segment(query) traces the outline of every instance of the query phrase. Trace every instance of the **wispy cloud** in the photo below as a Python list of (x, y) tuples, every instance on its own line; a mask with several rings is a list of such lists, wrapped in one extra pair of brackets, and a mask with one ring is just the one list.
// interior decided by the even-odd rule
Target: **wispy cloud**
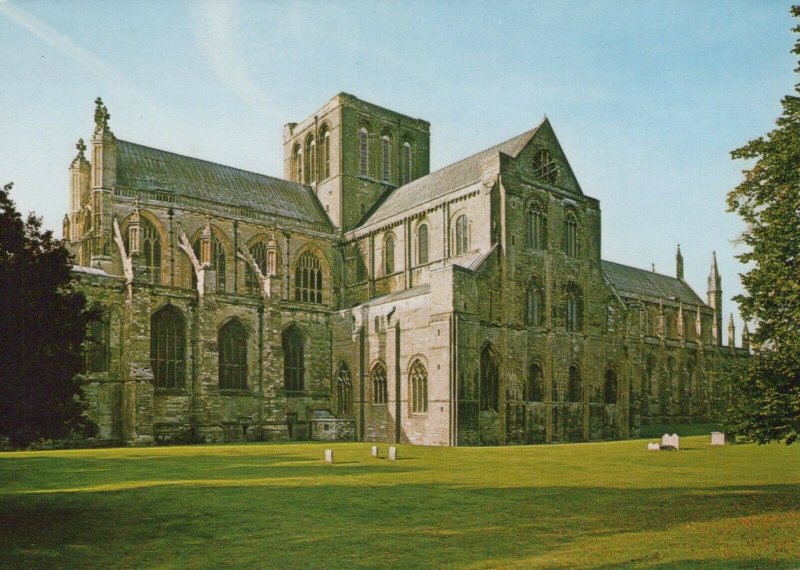
[(194, 5), (196, 9), (193, 29), (196, 41), (206, 61), (217, 77), (245, 103), (262, 116), (272, 116), (272, 105), (268, 97), (253, 80), (247, 68), (245, 52), (240, 41), (241, 32), (239, 6), (237, 2), (222, 2), (211, 0), (206, 0)]

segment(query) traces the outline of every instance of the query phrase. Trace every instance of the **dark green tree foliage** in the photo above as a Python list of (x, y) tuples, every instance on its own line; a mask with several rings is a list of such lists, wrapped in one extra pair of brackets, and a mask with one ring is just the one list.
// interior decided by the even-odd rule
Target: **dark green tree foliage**
[(81, 391), (75, 376), (82, 368), (82, 347), (89, 313), (85, 311), (85, 298), (71, 287), (70, 255), (60, 242), (54, 239), (51, 231), (42, 231), (40, 219), (32, 215), (23, 220), (10, 197), (12, 184), (7, 184), (0, 192), (0, 436), (9, 438), (14, 445), (23, 446), (39, 438), (57, 439), (87, 427), (82, 415)]
[[(736, 297), (744, 318), (755, 323), (756, 329), (752, 338), (756, 349), (755, 354), (733, 384), (734, 403), (730, 418), (737, 432), (760, 443), (778, 440), (793, 443), (800, 435), (800, 96), (800, 85), (796, 85), (794, 95), (788, 95), (782, 100), (783, 114), (776, 122), (777, 127), (766, 136), (752, 141), (732, 153), (734, 159), (756, 160), (755, 165), (744, 173), (745, 179), (728, 195), (728, 209), (742, 217), (748, 227), (740, 240), (748, 249), (738, 258), (752, 267), (741, 277), (746, 294)], [(791, 10), (793, 16), (800, 19), (800, 6), (794, 6)], [(791, 51), (800, 56), (800, 39)], [(800, 34), (800, 25), (792, 29)]]

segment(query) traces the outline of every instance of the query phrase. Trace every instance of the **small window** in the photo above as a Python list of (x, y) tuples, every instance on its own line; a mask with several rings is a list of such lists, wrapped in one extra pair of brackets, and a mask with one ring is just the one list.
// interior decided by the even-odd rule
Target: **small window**
[(394, 237), (390, 235), (386, 239), (384, 243), (384, 272), (386, 276), (394, 273), (395, 269), (394, 259), (395, 255), (395, 242)]
[(616, 404), (618, 396), (617, 378), (616, 373), (613, 369), (609, 368), (606, 372), (604, 382), (604, 400), (606, 404)]
[(375, 365), (372, 372), (373, 403), (378, 404), (386, 404), (388, 400), (386, 368), (380, 363)]
[(567, 397), (569, 402), (582, 402), (582, 382), (580, 372), (577, 366), (573, 365), (569, 369)]
[(455, 226), (455, 252), (457, 256), (468, 252), (470, 248), (469, 239), (469, 220), (466, 215), (462, 215), (457, 218)]
[(542, 250), (547, 248), (547, 218), (543, 211), (543, 209), (539, 204), (533, 203), (528, 210), (528, 246), (532, 249)]
[(369, 135), (366, 128), (361, 128), (359, 132), (359, 174), (364, 176), (368, 175), (369, 161), (369, 154), (368, 147)]
[(330, 177), (330, 161), (331, 157), (330, 138), (330, 131), (325, 127), (321, 136), (323, 157), (322, 166), (322, 179), (326, 179)]
[(428, 380), (426, 368), (419, 360), (415, 360), (410, 370), (411, 383), (411, 401), (412, 413), (424, 413), (428, 411)]
[(102, 373), (108, 371), (109, 342), (109, 327), (107, 318), (103, 315), (98, 315), (87, 323), (87, 332), (86, 330), (84, 357), (85, 364), (84, 368), (87, 373)]
[(581, 330), (582, 326), (582, 295), (580, 290), (573, 282), (567, 286), (565, 304), (565, 323), (567, 332), (576, 332)]
[(417, 233), (417, 252), (418, 264), (422, 265), (427, 263), (429, 258), (428, 245), (428, 227), (426, 223), (419, 226)]
[(539, 327), (542, 326), (544, 317), (544, 292), (540, 281), (534, 277), (529, 280), (527, 295), (527, 304), (526, 321), (529, 326)]
[(316, 146), (316, 142), (312, 135), (307, 139), (306, 146), (306, 165), (305, 180), (307, 184), (313, 184), (317, 182), (317, 165)]
[(296, 144), (293, 150), (292, 157), (292, 172), (293, 178), (295, 182), (302, 183), (303, 179), (302, 149), (300, 144)]
[(538, 362), (531, 365), (529, 372), (528, 381), (526, 389), (525, 399), (530, 402), (540, 402), (544, 400), (544, 380), (542, 367)]
[(287, 392), (293, 393), (302, 392), (304, 389), (304, 339), (302, 334), (296, 326), (291, 326), (282, 334), (282, 346), (284, 361), (284, 387)]

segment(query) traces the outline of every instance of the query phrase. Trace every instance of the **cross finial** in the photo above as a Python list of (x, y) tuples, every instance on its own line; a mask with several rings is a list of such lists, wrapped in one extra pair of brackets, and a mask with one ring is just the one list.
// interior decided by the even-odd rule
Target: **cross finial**
[(87, 147), (86, 146), (83, 139), (81, 137), (76, 144), (76, 148), (78, 151), (78, 156), (79, 158), (83, 158), (85, 157), (84, 153)]
[(104, 104), (101, 98), (97, 97), (95, 100), (95, 111), (94, 115), (95, 127), (95, 132), (99, 132), (108, 128), (108, 122), (110, 118), (110, 114)]

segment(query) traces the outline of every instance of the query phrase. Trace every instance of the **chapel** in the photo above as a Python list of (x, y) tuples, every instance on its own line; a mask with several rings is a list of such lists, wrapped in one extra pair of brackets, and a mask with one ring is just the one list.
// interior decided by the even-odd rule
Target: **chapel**
[(442, 445), (505, 445), (630, 438), (645, 424), (704, 421), (728, 399), (716, 378), (723, 360), (749, 355), (747, 329), (738, 348), (731, 316), (724, 345), (721, 279), (713, 256), (704, 299), (685, 280), (679, 247), (673, 276), (602, 259), (600, 202), (584, 193), (548, 119), (502, 143), (430, 172), (430, 124), (341, 92), (305, 119), (283, 127), (284, 176), (258, 174), (120, 139), (111, 131), (109, 112), (98, 97), (89, 148), (80, 140), (71, 166), (69, 211), (64, 220), (64, 239), (74, 254), (79, 285), (100, 316), (90, 324), (81, 379), (99, 440), (126, 445), (255, 440), (347, 440)]

